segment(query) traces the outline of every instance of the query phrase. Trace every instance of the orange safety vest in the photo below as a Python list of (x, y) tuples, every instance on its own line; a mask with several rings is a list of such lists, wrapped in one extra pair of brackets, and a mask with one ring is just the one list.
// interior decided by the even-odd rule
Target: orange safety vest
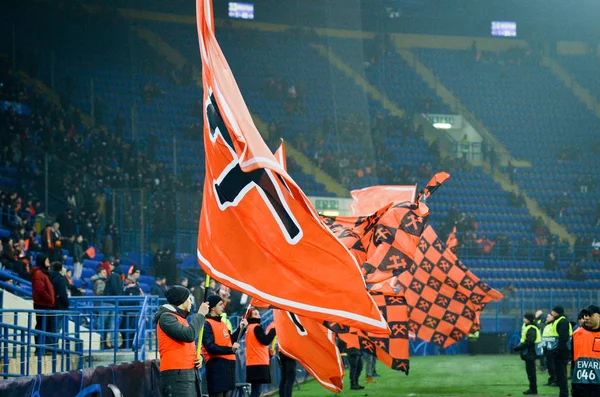
[(246, 365), (249, 366), (265, 365), (269, 365), (270, 361), (269, 350), (269, 346), (261, 344), (257, 339), (254, 333), (255, 328), (261, 324), (250, 324), (248, 327), (246, 339)]
[(346, 343), (346, 350), (353, 349), (361, 349), (358, 335), (353, 334), (349, 333), (344, 333), (342, 334), (338, 334), (338, 336), (342, 341)]
[[(207, 318), (206, 321), (211, 327), (213, 332), (215, 344), (219, 346), (232, 347), (232, 340), (230, 332), (226, 324), (220, 321), (216, 321), (212, 319)], [(232, 353), (223, 355), (217, 354), (210, 354), (203, 346), (203, 353), (205, 357), (207, 362), (212, 358), (219, 358), (236, 361), (236, 355)]]
[(600, 331), (593, 332), (579, 327), (572, 335), (573, 351), (573, 355), (574, 359), (572, 369), (572, 383), (600, 385)]
[[(157, 335), (159, 347), (160, 361), (160, 371), (173, 370), (183, 370), (195, 368), (194, 361), (196, 357), (196, 346), (195, 342), (184, 342), (175, 340), (170, 337), (161, 329), (160, 324), (157, 324)], [(174, 315), (179, 323), (186, 327), (190, 327), (184, 318), (174, 313), (165, 313), (162, 315)]]

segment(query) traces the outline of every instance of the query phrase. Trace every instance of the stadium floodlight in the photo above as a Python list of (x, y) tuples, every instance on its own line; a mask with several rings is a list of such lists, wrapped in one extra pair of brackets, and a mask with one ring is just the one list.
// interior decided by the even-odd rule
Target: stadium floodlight
[(437, 129), (450, 129), (452, 128), (452, 124), (448, 123), (433, 123), (433, 127)]

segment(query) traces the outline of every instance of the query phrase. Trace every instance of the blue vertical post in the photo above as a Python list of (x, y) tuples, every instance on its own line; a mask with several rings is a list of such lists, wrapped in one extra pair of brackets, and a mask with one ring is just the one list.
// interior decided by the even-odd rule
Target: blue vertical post
[(30, 371), (30, 367), (29, 363), (31, 355), (31, 312), (29, 312), (27, 318), (27, 349), (26, 347), (27, 352), (26, 357), (27, 364), (26, 369), (26, 376), (29, 376)]
[[(15, 312), (13, 318), (13, 324), (15, 325), (14, 332), (15, 332), (14, 337), (16, 341), (17, 339), (17, 330), (16, 326), (18, 325), (18, 316), (17, 312)], [(15, 342), (13, 345), (13, 357), (17, 357), (17, 345)]]
[(9, 330), (8, 326), (3, 326), (3, 351), (3, 372), (5, 373), (4, 378), (5, 379), (9, 378), (8, 377), (7, 375), (9, 371), (9, 334)]
[(113, 362), (116, 363), (117, 359), (117, 351), (119, 347), (118, 336), (117, 328), (118, 320), (119, 306), (119, 302), (118, 298), (115, 298), (114, 305), (115, 309), (114, 313), (113, 330)]
[(91, 369), (92, 365), (92, 350), (93, 324), (93, 320), (89, 322), (89, 328), (88, 347), (88, 356), (89, 354), (88, 360), (88, 364)]
[(26, 355), (26, 345), (27, 345), (25, 341), (26, 339), (26, 334), (25, 330), (21, 330), (21, 334), (20, 343), (21, 341), (20, 352), (21, 360), (20, 367), (20, 371), (21, 375), (26, 373), (25, 367), (25, 363), (28, 361), (25, 359)]

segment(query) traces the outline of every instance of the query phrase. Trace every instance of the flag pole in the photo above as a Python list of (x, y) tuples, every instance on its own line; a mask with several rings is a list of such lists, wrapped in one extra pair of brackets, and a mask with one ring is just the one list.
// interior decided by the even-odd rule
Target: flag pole
[[(197, 347), (196, 358), (200, 358), (201, 354), (204, 325), (200, 330), (199, 334), (199, 338)], [(206, 273), (205, 283), (205, 287), (203, 303), (207, 301), (209, 285), (210, 281), (210, 275)]]

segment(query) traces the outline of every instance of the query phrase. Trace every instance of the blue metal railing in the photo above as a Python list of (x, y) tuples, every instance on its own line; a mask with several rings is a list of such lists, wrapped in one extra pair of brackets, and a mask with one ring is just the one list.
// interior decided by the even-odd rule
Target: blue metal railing
[(149, 303), (151, 296), (144, 296), (144, 300), (140, 311), (140, 315), (138, 320), (136, 332), (133, 344), (135, 360), (145, 360), (147, 331), (152, 331), (152, 327), (147, 330), (148, 320), (149, 313), (151, 315), (148, 311), (150, 307)]
[[(129, 296), (97, 297), (83, 296), (70, 298), (71, 308), (79, 314), (71, 320), (88, 326), (87, 334), (97, 333), (101, 335), (102, 343), (99, 349), (92, 348), (90, 343), (89, 351), (90, 357), (92, 353), (113, 351), (113, 361), (117, 362), (117, 353), (123, 349), (131, 349), (137, 358), (142, 348), (146, 349), (146, 341), (152, 342), (155, 332), (154, 327), (147, 325), (152, 324), (152, 315), (159, 307), (159, 297), (149, 295), (147, 296)], [(120, 334), (123, 338), (122, 349), (119, 345)], [(112, 349), (107, 346), (107, 341), (111, 341)], [(139, 339), (139, 344), (134, 342)], [(143, 355), (145, 356), (145, 349)]]
[[(83, 341), (75, 331), (75, 336), (70, 336), (68, 332), (66, 317), (70, 312), (64, 311), (26, 310), (0, 309), (3, 320), (0, 324), (0, 349), (3, 359), (1, 376), (5, 379), (11, 377), (30, 376), (32, 358), (37, 361), (37, 372), (42, 374), (42, 367), (43, 357), (49, 353), (52, 358), (52, 372), (57, 372), (58, 368), (57, 363), (60, 356), (60, 371), (71, 371), (71, 357), (78, 357), (77, 363), (77, 369), (83, 369)], [(49, 329), (48, 316), (52, 315), (62, 319), (62, 328), (60, 332), (52, 332), (44, 331), (33, 328), (33, 318), (36, 314), (36, 321), (42, 319), (42, 329)], [(19, 360), (19, 373), (10, 371), (10, 360)], [(12, 324), (6, 321), (6, 317), (12, 317)], [(32, 348), (36, 348), (35, 355), (32, 357)], [(27, 316), (25, 320), (20, 319), (23, 315)], [(26, 326), (21, 324), (25, 322)]]

